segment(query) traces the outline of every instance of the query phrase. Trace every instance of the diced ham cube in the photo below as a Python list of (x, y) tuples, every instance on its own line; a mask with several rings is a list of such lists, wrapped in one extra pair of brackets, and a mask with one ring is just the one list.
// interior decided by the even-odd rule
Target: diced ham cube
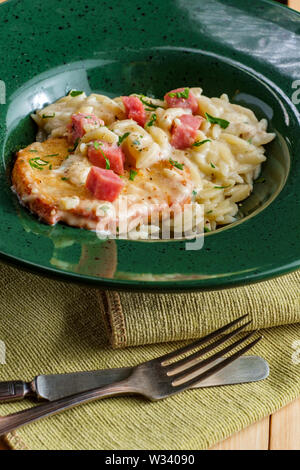
[[(169, 91), (164, 97), (168, 107), (171, 108), (177, 107), (184, 108), (188, 108), (192, 110), (192, 113), (197, 113), (198, 109), (198, 102), (195, 96), (189, 89), (183, 88), (179, 88)], [(185, 92), (185, 90), (188, 90), (188, 97), (186, 98), (174, 96), (170, 96), (170, 94), (173, 94)]]
[(142, 103), (138, 97), (132, 96), (123, 96), (122, 98), (125, 108), (127, 116), (128, 119), (132, 119), (136, 121), (140, 126), (144, 127), (147, 119), (146, 112)]
[(75, 143), (79, 139), (84, 136), (86, 132), (97, 128), (101, 126), (105, 125), (104, 121), (92, 114), (76, 113), (71, 116), (71, 123), (67, 127), (69, 133), (70, 142)]
[(89, 161), (94, 165), (101, 168), (107, 169), (107, 160), (106, 162), (105, 157), (108, 159), (110, 168), (111, 170), (121, 176), (124, 172), (124, 167), (125, 155), (122, 149), (118, 145), (114, 144), (106, 143), (108, 142), (97, 140), (99, 141), (95, 141), (88, 146), (88, 153), (87, 153)]
[(97, 167), (93, 166), (89, 172), (86, 182), (86, 187), (93, 195), (96, 199), (101, 200), (112, 202), (117, 198), (121, 191), (124, 185), (124, 181), (111, 170), (107, 170)]
[(196, 135), (199, 128), (204, 118), (187, 114), (181, 116), (177, 118), (180, 122), (180, 124), (176, 123), (176, 120), (172, 130), (171, 145), (178, 149), (184, 149), (190, 147), (195, 141)]

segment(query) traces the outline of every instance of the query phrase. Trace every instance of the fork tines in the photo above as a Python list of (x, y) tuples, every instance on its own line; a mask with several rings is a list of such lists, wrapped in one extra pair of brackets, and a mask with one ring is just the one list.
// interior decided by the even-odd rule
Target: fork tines
[(170, 360), (177, 358), (212, 340), (248, 316), (244, 315), (189, 345), (185, 346), (158, 359), (169, 377), (173, 379), (172, 384), (177, 392), (189, 388), (219, 371), (231, 363), (255, 345), (262, 337), (257, 338), (220, 362), (203, 371), (203, 367), (208, 365), (214, 362), (244, 343), (257, 332), (257, 330), (250, 332), (243, 337), (230, 344), (219, 351), (200, 361), (199, 360), (202, 356), (215, 349), (242, 331), (247, 326), (252, 322), (249, 321), (231, 332), (222, 336), (206, 346), (184, 358), (180, 359), (169, 365)]

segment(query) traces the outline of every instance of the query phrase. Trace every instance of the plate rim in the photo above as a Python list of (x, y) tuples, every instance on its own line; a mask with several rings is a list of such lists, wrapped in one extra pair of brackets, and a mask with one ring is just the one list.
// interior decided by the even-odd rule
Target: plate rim
[[(104, 278), (66, 271), (41, 265), (4, 252), (0, 250), (0, 259), (6, 263), (14, 265), (21, 269), (41, 274), (48, 277), (63, 280), (69, 282), (73, 282), (107, 288), (116, 290), (145, 291), (183, 291), (212, 290), (236, 287), (245, 284), (252, 284), (258, 282), (264, 281), (295, 271), (300, 268), (300, 259), (289, 262), (276, 267), (272, 266), (262, 272), (258, 271), (253, 274), (243, 275), (233, 275), (228, 278), (228, 272), (226, 276), (226, 283), (218, 281), (219, 277), (204, 279), (189, 279), (150, 281), (146, 281), (135, 279), (129, 280)], [(300, 17), (300, 12), (294, 10), (284, 5), (277, 3), (272, 0), (259, 0), (270, 6), (287, 10), (293, 14)], [(9, 0), (0, 4), (0, 8), (18, 1), (16, 0)], [(229, 59), (225, 55), (223, 59)]]

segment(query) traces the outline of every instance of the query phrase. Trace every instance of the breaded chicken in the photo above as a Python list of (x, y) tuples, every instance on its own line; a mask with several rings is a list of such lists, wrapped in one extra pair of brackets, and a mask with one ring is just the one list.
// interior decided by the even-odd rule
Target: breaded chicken
[(67, 138), (50, 138), (42, 143), (36, 142), (18, 152), (12, 175), (13, 189), (18, 196), (21, 203), (32, 211), (43, 221), (51, 225), (61, 221), (73, 226), (95, 230), (99, 222), (105, 222), (103, 226), (108, 227), (113, 220), (118, 228), (121, 220), (118, 211), (121, 200), (127, 204), (126, 215), (122, 208), (121, 218), (126, 217), (131, 228), (148, 221), (150, 215), (156, 214), (161, 218), (164, 211), (174, 205), (182, 205), (190, 202), (193, 186), (188, 169), (177, 169), (168, 161), (161, 161), (149, 168), (136, 170), (132, 179), (132, 169), (126, 169), (122, 178), (124, 186), (118, 198), (112, 203), (97, 200), (86, 187), (86, 181), (92, 165), (86, 157), (80, 154), (72, 153)]

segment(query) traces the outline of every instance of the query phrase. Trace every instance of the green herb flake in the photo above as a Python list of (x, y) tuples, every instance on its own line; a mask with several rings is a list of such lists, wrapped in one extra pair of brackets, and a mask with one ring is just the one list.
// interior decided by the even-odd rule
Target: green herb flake
[(215, 169), (216, 168), (214, 164), (211, 162), (210, 164), (213, 169)]
[(153, 113), (150, 120), (146, 125), (148, 127), (154, 126), (153, 125), (157, 118), (157, 115), (154, 113)]
[(197, 191), (195, 190), (193, 190), (192, 193), (193, 196), (196, 196), (197, 195)]
[(99, 150), (104, 159), (105, 159), (106, 165), (105, 169), (110, 169), (110, 162), (109, 160), (104, 153), (100, 147), (102, 146), (102, 143), (97, 141), (94, 141), (92, 145), (93, 145), (96, 150)]
[(228, 186), (214, 186), (215, 189), (223, 189), (231, 187), (231, 185), (226, 185)]
[(149, 107), (147, 108), (151, 108), (153, 109), (148, 109), (146, 110), (153, 111), (151, 110), (156, 109), (160, 107), (159, 105), (152, 104), (152, 103), (145, 100), (146, 97), (143, 95), (142, 94), (139, 98), (142, 103), (147, 106)]
[(182, 164), (174, 160), (173, 161), (170, 157), (169, 161), (171, 164), (173, 166), (181, 170), (183, 170), (184, 164)]
[(95, 140), (93, 144), (95, 149), (99, 150), (104, 159), (105, 159), (106, 165), (105, 169), (109, 170), (110, 168), (110, 162), (109, 160), (104, 153), (100, 147), (102, 146), (102, 143), (96, 141)]
[(57, 154), (53, 154), (45, 155), (45, 158), (50, 157), (60, 156), (59, 155), (59, 153), (55, 153)]
[(49, 170), (52, 170), (52, 164), (49, 165)]
[(74, 147), (72, 148), (68, 148), (68, 152), (72, 153), (73, 152), (77, 149), (76, 148), (78, 145), (80, 139), (78, 138), (77, 138), (74, 143)]
[(35, 159), (31, 159), (30, 158), (29, 163), (31, 167), (39, 170), (43, 170), (43, 167), (38, 165), (34, 160)]
[(83, 91), (76, 90), (72, 90), (70, 93), (71, 98), (72, 97), (75, 97), (80, 95), (83, 94)]
[(130, 135), (130, 132), (128, 132), (124, 133), (121, 137), (120, 135), (118, 141), (117, 145), (120, 146), (125, 139)]
[(101, 206), (100, 210), (101, 209), (104, 213), (107, 213), (108, 209), (109, 211), (109, 206)]
[(51, 115), (42, 114), (42, 118), (44, 119), (53, 118), (55, 117), (55, 113), (54, 113)]
[(67, 181), (70, 179), (66, 177), (62, 177), (61, 180), (63, 181)]
[(130, 173), (129, 180), (134, 181), (135, 178), (138, 172), (134, 170), (130, 170)]
[(168, 96), (172, 97), (181, 98), (187, 99), (189, 96), (189, 88), (184, 88), (184, 91), (180, 92), (172, 92), (168, 93)]
[(211, 141), (210, 139), (206, 139), (201, 141), (197, 141), (191, 146), (198, 147), (208, 142), (212, 142)]
[(209, 227), (204, 226), (204, 232), (207, 233), (212, 231), (208, 228)]
[(261, 177), (257, 179), (253, 182), (256, 183), (263, 183), (267, 180), (263, 177)]
[(37, 153), (39, 151), (31, 149), (29, 151), (33, 153)]
[(250, 144), (252, 144), (252, 138), (251, 138), (246, 141)]
[(96, 150), (99, 150), (100, 149), (100, 145), (103, 145), (101, 144), (97, 141), (95, 141), (94, 140), (93, 145)]
[(212, 213), (214, 211), (212, 210), (209, 211), (205, 214), (208, 215)]
[(221, 128), (225, 129), (229, 126), (230, 122), (226, 120), (219, 118), (214, 117), (210, 115), (207, 113), (205, 113), (205, 118), (206, 116), (207, 121), (213, 124), (217, 124), (220, 125)]
[(106, 169), (108, 169), (109, 171), (110, 167), (110, 162), (108, 158), (107, 158), (103, 152), (101, 152), (105, 160), (106, 164)]
[(32, 168), (40, 169), (38, 170), (44, 169), (42, 168), (46, 166), (50, 163), (48, 161), (44, 160), (39, 157), (36, 157), (31, 159), (30, 158), (29, 163)]

